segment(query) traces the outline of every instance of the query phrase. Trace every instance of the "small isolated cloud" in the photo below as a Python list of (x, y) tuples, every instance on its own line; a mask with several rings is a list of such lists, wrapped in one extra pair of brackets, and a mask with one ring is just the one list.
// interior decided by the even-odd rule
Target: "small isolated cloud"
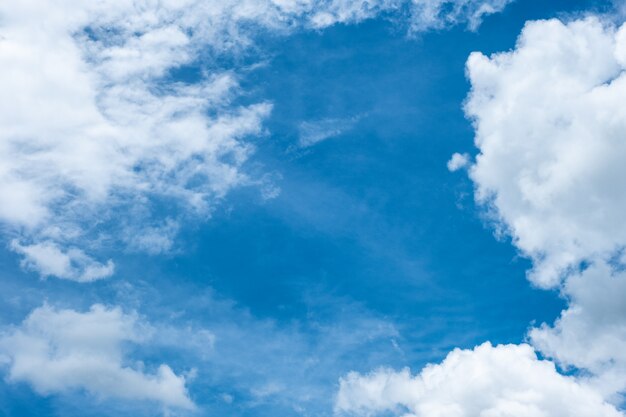
[(454, 153), (451, 158), (447, 163), (447, 167), (449, 171), (454, 172), (467, 167), (470, 163), (470, 156), (467, 154)]
[(357, 116), (352, 118), (344, 118), (346, 119), (334, 118), (324, 119), (316, 121), (306, 121), (301, 123), (299, 127), (299, 138), (298, 145), (302, 148), (310, 147), (325, 140), (338, 136), (354, 128), (359, 119)]
[(11, 249), (23, 256), (21, 264), (24, 268), (37, 272), (43, 277), (53, 276), (78, 282), (90, 282), (109, 277), (113, 274), (115, 269), (113, 261), (109, 260), (104, 264), (93, 259), (81, 250), (76, 248), (71, 248), (64, 250), (55, 243), (51, 241), (45, 241), (29, 245), (22, 245), (15, 239), (11, 244)]
[(341, 379), (335, 408), (336, 412), (363, 416), (388, 413), (406, 417), (460, 417), (471, 416), (494, 417), (624, 417), (615, 407), (605, 402), (600, 395), (583, 381), (559, 374), (552, 362), (539, 360), (531, 347), (527, 345), (500, 345), (496, 346), (486, 343), (471, 350), (453, 350), (441, 364), (428, 365), (417, 376), (412, 376), (408, 369), (398, 372), (387, 369), (381, 369), (367, 375), (352, 373)]
[(35, 391), (42, 395), (62, 393), (74, 390), (84, 390), (98, 397), (157, 402), (165, 406), (187, 409), (195, 408), (186, 391), (185, 378), (175, 374), (169, 366), (162, 364), (152, 374), (130, 366), (123, 353), (123, 346), (129, 343), (139, 344), (149, 339), (152, 329), (134, 314), (125, 314), (118, 308), (108, 308), (101, 305), (93, 305), (89, 311), (83, 313), (72, 310), (60, 310), (44, 305), (31, 313), (20, 326), (4, 332), (0, 337), (0, 351), (8, 360), (8, 381), (13, 382), (25, 382), (31, 385)]
[(606, 399), (620, 403), (626, 390), (626, 311), (623, 300), (626, 296), (626, 277), (624, 264), (626, 192), (623, 182), (626, 177), (626, 105), (626, 24), (618, 27), (596, 16), (565, 22), (556, 19), (527, 22), (512, 51), (487, 56), (474, 52), (467, 61), (467, 71), (472, 88), (464, 111), (473, 121), (479, 153), (469, 172), (476, 186), (476, 199), (490, 210), (502, 230), (510, 233), (514, 245), (534, 263), (528, 275), (533, 284), (546, 288), (558, 288), (568, 305), (553, 324), (544, 324), (529, 331), (528, 340), (536, 350), (567, 370), (583, 370), (590, 385)]

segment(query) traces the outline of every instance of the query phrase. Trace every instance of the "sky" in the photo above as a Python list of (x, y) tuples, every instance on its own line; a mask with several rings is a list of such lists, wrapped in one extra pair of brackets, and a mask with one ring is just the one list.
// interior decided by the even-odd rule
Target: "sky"
[(106, 0), (95, 3), (26, 0), (0, 7), (0, 416), (38, 416), (430, 417), (624, 417), (626, 408), (626, 225), (626, 164), (626, 5), (622, 1), (562, 0)]

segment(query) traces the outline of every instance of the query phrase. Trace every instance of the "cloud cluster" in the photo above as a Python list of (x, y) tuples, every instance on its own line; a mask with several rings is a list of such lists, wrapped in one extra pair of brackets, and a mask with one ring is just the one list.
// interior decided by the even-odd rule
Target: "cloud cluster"
[[(83, 2), (26, 0), (0, 4), (0, 139), (0, 222), (13, 251), (22, 257), (22, 266), (43, 276), (86, 282), (106, 278), (115, 272), (113, 259), (97, 259), (104, 248), (126, 248), (156, 254), (170, 250), (180, 225), (178, 212), (203, 217), (234, 187), (261, 183), (264, 179), (251, 177), (244, 166), (255, 149), (247, 138), (264, 134), (263, 121), (271, 112), (271, 103), (235, 104), (240, 91), (238, 68), (220, 66), (220, 57), (237, 55), (254, 43), (256, 32), (286, 33), (297, 28), (320, 29), (339, 23), (355, 23), (381, 14), (409, 16), (408, 32), (465, 23), (474, 28), (485, 15), (500, 11), (510, 0), (148, 0)], [(129, 363), (125, 348), (147, 342), (152, 330), (135, 315), (95, 304), (89, 312), (55, 309), (46, 305), (33, 311), (22, 324), (4, 331), (0, 337), (0, 348), (10, 381), (24, 381), (44, 395), (83, 389), (97, 396), (154, 401), (166, 406), (193, 409), (183, 377), (174, 373), (166, 364), (147, 372), (141, 363)], [(179, 69), (198, 64), (204, 70), (192, 83), (172, 75)], [(166, 219), (158, 214), (164, 206), (169, 210)], [(213, 339), (202, 333), (198, 343)]]
[(526, 25), (513, 51), (488, 57), (475, 53), (469, 58), (467, 67), (472, 89), (466, 109), (475, 122), (476, 142), (480, 152), (469, 173), (476, 185), (478, 200), (490, 206), (504, 230), (512, 235), (514, 244), (534, 262), (528, 278), (540, 287), (558, 287), (569, 305), (552, 327), (545, 324), (529, 332), (529, 339), (537, 349), (565, 368), (583, 369), (592, 376), (597, 387), (610, 398), (626, 389), (626, 311), (622, 301), (626, 293), (623, 252), (626, 242), (626, 229), (621, 218), (626, 210), (625, 166), (626, 150), (626, 25), (617, 27), (593, 17), (566, 23), (556, 20), (532, 22)]
[(124, 355), (125, 345), (145, 343), (149, 340), (152, 329), (133, 314), (125, 314), (118, 308), (108, 308), (101, 305), (93, 305), (89, 311), (83, 313), (72, 310), (60, 310), (44, 305), (31, 313), (21, 325), (4, 332), (0, 335), (0, 352), (9, 369), (8, 377), (10, 381), (28, 382), (39, 394), (45, 395), (83, 389), (101, 398), (115, 398), (152, 401), (171, 407), (190, 409), (196, 408), (186, 392), (185, 378), (175, 374), (168, 365), (160, 365), (154, 373), (145, 373), (140, 362), (131, 365)]
[[(99, 247), (129, 242), (112, 242), (114, 236), (132, 235), (131, 248), (157, 253), (171, 248), (175, 232), (153, 240), (155, 230), (175, 230), (175, 219), (162, 219), (151, 210), (155, 203), (205, 216), (233, 187), (263, 182), (263, 178), (251, 178), (243, 167), (254, 149), (246, 138), (259, 133), (272, 105), (262, 102), (249, 105), (232, 104), (238, 93), (238, 70), (210, 63), (214, 57), (237, 54), (251, 44), (257, 31), (286, 32), (296, 27), (322, 28), (339, 23), (353, 23), (381, 14), (411, 10), (411, 25), (421, 30), (464, 21), (474, 24), (484, 15), (498, 11), (507, 3), (501, 0), (413, 0), (263, 0), (103, 1), (78, 4), (64, 0), (41, 2), (29, 0), (0, 5), (0, 155), (0, 222), (7, 226), (13, 239), (12, 248), (24, 256), (24, 264), (43, 275), (84, 282), (102, 278), (114, 273), (113, 262), (91, 258)], [(195, 83), (182, 83), (171, 76), (171, 71), (194, 63), (200, 56), (212, 70)], [(134, 222), (131, 233), (124, 230), (119, 212), (127, 213)]]
[(447, 167), (449, 171), (454, 172), (462, 169), (467, 167), (470, 163), (470, 158), (468, 154), (454, 153), (450, 159), (447, 163)]
[(414, 378), (407, 369), (397, 372), (383, 368), (368, 375), (352, 373), (341, 379), (336, 405), (336, 412), (364, 416), (390, 411), (409, 417), (576, 417), (618, 417), (624, 415), (606, 403), (598, 393), (585, 384), (558, 373), (552, 362), (539, 360), (530, 345), (504, 345), (494, 346), (486, 343), (471, 350), (453, 350), (441, 364), (427, 366)]
[(0, 5), (0, 87), (5, 92), (0, 99), (0, 150), (3, 157), (0, 172), (1, 207), (0, 220), (11, 227), (15, 237), (11, 247), (25, 256), (25, 264), (41, 273), (78, 281), (88, 281), (105, 277), (113, 272), (112, 261), (98, 262), (78, 246), (89, 246), (101, 239), (106, 225), (115, 228), (121, 219), (111, 210), (127, 212), (139, 224), (136, 231), (141, 232), (143, 223), (151, 224), (150, 204), (156, 199), (171, 201), (200, 214), (207, 214), (213, 202), (233, 187), (248, 181), (241, 168), (252, 149), (242, 139), (261, 131), (261, 122), (271, 109), (270, 104), (260, 103), (248, 106), (234, 106), (229, 103), (237, 86), (235, 75), (227, 72), (209, 74), (196, 84), (190, 85), (166, 81), (168, 70), (191, 62), (198, 38), (213, 44), (223, 39), (218, 34), (198, 32), (202, 25), (211, 27), (209, 16), (184, 12), (186, 4), (169, 5), (150, 2), (102, 2), (79, 5), (61, 1), (45, 3), (26, 1), (16, 5)]
[(626, 274), (623, 270), (615, 271), (608, 264), (598, 263), (583, 272), (568, 279), (563, 291), (569, 302), (568, 308), (564, 310), (553, 326), (543, 325), (530, 331), (529, 338), (533, 345), (546, 356), (551, 358), (566, 369), (582, 369), (593, 376), (592, 383), (608, 397), (612, 397), (617, 402), (622, 400), (614, 394), (626, 392), (626, 306), (623, 302), (626, 298)]

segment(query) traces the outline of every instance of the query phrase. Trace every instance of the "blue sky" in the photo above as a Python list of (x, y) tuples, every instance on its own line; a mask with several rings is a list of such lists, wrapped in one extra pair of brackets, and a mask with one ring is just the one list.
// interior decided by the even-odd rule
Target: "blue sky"
[[(205, 117), (209, 125), (225, 114), (242, 127), (242, 134), (209, 131), (206, 144), (223, 135), (224, 152), (216, 158), (244, 179), (216, 181), (209, 153), (169, 162), (197, 131), (191, 121), (172, 142), (163, 139), (164, 157), (148, 145), (140, 149), (131, 175), (148, 173), (135, 183), (114, 172), (102, 198), (89, 196), (95, 185), (72, 178), (73, 154), (59, 160), (58, 173), (27, 177), (46, 170), (28, 161), (14, 170), (36, 183), (62, 190), (42, 203), (51, 212), (33, 224), (3, 214), (1, 353), (0, 415), (12, 416), (213, 415), (246, 416), (416, 415), (426, 416), (418, 399), (378, 401), (359, 406), (345, 390), (350, 371), (367, 383), (382, 369), (399, 371), (407, 366), (416, 376), (427, 363), (439, 364), (456, 348), (469, 351), (485, 342), (524, 346), (559, 367), (550, 378), (600, 392), (602, 408), (596, 415), (619, 416), (623, 388), (603, 378), (605, 369), (590, 359), (578, 361), (537, 332), (560, 328), (555, 319), (592, 289), (576, 290), (576, 280), (605, 253), (620, 257), (626, 235), (604, 233), (600, 224), (575, 224), (601, 231), (535, 244), (521, 228), (512, 207), (504, 198), (513, 187), (488, 181), (485, 172), (498, 178), (519, 178), (503, 167), (516, 165), (503, 159), (488, 166), (490, 135), (477, 147), (474, 141), (496, 118), (478, 108), (472, 121), (465, 109), (471, 90), (480, 92), (479, 78), (467, 74), (466, 63), (471, 52), (489, 54), (523, 49), (516, 41), (528, 21), (556, 18), (567, 24), (592, 14), (619, 28), (619, 5), (610, 2), (517, 0), (484, 18), (476, 30), (468, 30), (468, 14), (479, 2), (470, 1), (453, 20), (445, 16), (456, 2), (438, 2), (440, 22), (425, 30), (410, 31), (417, 19), (403, 2), (382, 2), (368, 13), (317, 27), (302, 21), (329, 5), (314, 3), (287, 28), (262, 27), (267, 10), (217, 40), (207, 35), (195, 42), (190, 28), (191, 51), (154, 56), (154, 69), (123, 72), (80, 42), (104, 49), (133, 40), (116, 37), (105, 19), (71, 26), (73, 39), (87, 56), (79, 74), (94, 72), (95, 106), (106, 118), (129, 111), (128, 101), (98, 101), (119, 86), (131, 90), (143, 82), (141, 94), (197, 100), (165, 116), (158, 111), (170, 103), (156, 101), (129, 115), (132, 125), (149, 119), (157, 131), (171, 132), (162, 118)], [(107, 325), (96, 320), (67, 333), (53, 328), (64, 312), (75, 312), (64, 325), (72, 329), (76, 321), (100, 314), (90, 306), (101, 305), (113, 324), (130, 322), (131, 329), (100, 333)], [(198, 102), (211, 95), (216, 73), (231, 78), (233, 92), (194, 114)], [(568, 249), (557, 283), (548, 285), (532, 273), (562, 252)], [(465, 168), (452, 173), (446, 165), (454, 152), (485, 155), (470, 176)], [(155, 390), (128, 388), (125, 395), (110, 387), (130, 369), (141, 383), (155, 383)], [(599, 197), (589, 216), (622, 201), (620, 185)], [(44, 123), (41, 131), (58, 135), (31, 146), (45, 148), (78, 125), (71, 120), (59, 130)], [(7, 205), (21, 199), (20, 183), (0, 184)], [(13, 134), (33, 141), (28, 118), (6, 127)], [(51, 94), (70, 95), (38, 73), (44, 90), (29, 91), (35, 101), (49, 86)], [(260, 103), (271, 106), (271, 112), (258, 110), (259, 126), (239, 113)], [(122, 131), (117, 147), (132, 150), (139, 131)], [(182, 385), (169, 386), (156, 376), (164, 363)], [(0, 6), (8, 39), (21, 39), (10, 25), (15, 16)], [(36, 161), (37, 152), (22, 144), (11, 158)], [(186, 206), (186, 190), (196, 190), (207, 207)], [(519, 129), (520, 144), (544, 127), (529, 116), (530, 134)], [(594, 248), (570, 249), (566, 239), (594, 241)], [(476, 406), (458, 401), (460, 416), (478, 416)], [(45, 248), (61, 262), (36, 257), (28, 248)], [(492, 190), (490, 204), (479, 196), (481, 186)], [(105, 377), (88, 363), (105, 361)], [(49, 344), (43, 360), (35, 350), (38, 343)], [(88, 364), (64, 370), (71, 358)], [(358, 379), (351, 379), (355, 395), (363, 397)], [(81, 38), (75, 28), (90, 30), (91, 41)], [(533, 64), (520, 62), (521, 73), (535, 71)], [(37, 23), (38, 15), (26, 7), (23, 15)], [(70, 148), (84, 138), (67, 133)], [(152, 65), (152, 49), (144, 53), (145, 66)], [(497, 416), (532, 416), (510, 410)], [(568, 214), (554, 208), (556, 219), (568, 219)], [(211, 181), (219, 182), (226, 192), (215, 192)], [(611, 312), (621, 327), (623, 313)], [(88, 150), (75, 159), (89, 162)], [(55, 110), (42, 109), (47, 117), (55, 118)], [(624, 335), (613, 328), (611, 341)], [(588, 186), (602, 191), (607, 182)], [(208, 90), (188, 92), (206, 83)], [(515, 95), (510, 106), (524, 102)], [(535, 167), (527, 164), (519, 176)], [(403, 4), (385, 11), (386, 4)]]

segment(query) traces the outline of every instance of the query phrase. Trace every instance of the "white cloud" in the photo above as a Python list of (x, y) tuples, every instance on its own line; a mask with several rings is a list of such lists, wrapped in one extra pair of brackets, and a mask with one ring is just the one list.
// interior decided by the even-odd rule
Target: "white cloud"
[(152, 329), (133, 314), (125, 314), (118, 308), (108, 308), (96, 304), (87, 312), (83, 313), (72, 310), (60, 310), (44, 305), (31, 313), (20, 326), (3, 333), (0, 338), (0, 350), (8, 359), (9, 372), (8, 381), (29, 383), (35, 391), (43, 395), (62, 393), (74, 390), (84, 390), (100, 398), (117, 398), (158, 402), (165, 406), (189, 409), (195, 408), (186, 391), (185, 378), (175, 374), (169, 366), (162, 364), (152, 373), (145, 372), (136, 365), (132, 367), (123, 355), (127, 343), (138, 344), (149, 339)]
[(545, 324), (530, 331), (529, 337), (535, 347), (548, 357), (552, 358), (563, 367), (583, 369), (593, 376), (593, 383), (607, 396), (626, 391), (626, 306), (624, 302), (626, 298), (626, 271), (613, 271), (611, 267), (602, 262), (593, 265), (581, 273), (569, 278), (562, 291), (570, 303), (552, 327)]
[(397, 372), (384, 368), (367, 375), (352, 373), (341, 379), (336, 404), (336, 412), (368, 416), (390, 411), (397, 415), (408, 417), (601, 417), (618, 417), (624, 415), (612, 406), (603, 401), (602, 397), (583, 381), (559, 374), (552, 362), (539, 360), (529, 345), (500, 345), (495, 347), (487, 343), (470, 350), (454, 349), (441, 364), (429, 365), (414, 377), (407, 369)]
[(469, 173), (476, 186), (476, 198), (491, 209), (502, 230), (513, 237), (513, 243), (534, 262), (528, 278), (539, 287), (558, 287), (569, 304), (552, 326), (545, 324), (529, 331), (529, 340), (537, 350), (566, 369), (585, 372), (593, 386), (607, 398), (617, 403), (626, 389), (626, 310), (623, 305), (626, 288), (623, 260), (616, 262), (626, 245), (626, 228), (622, 220), (626, 207), (626, 191), (622, 183), (626, 175), (626, 105), (626, 25), (619, 28), (594, 16), (566, 23), (556, 20), (530, 22), (526, 24), (514, 50), (488, 57), (476, 52), (468, 59), (467, 68), (472, 88), (466, 107), (467, 114), (473, 119), (476, 132), (476, 144), (480, 152)]
[(451, 158), (447, 163), (447, 167), (449, 171), (453, 172), (467, 167), (470, 163), (470, 158), (468, 154), (454, 153)]
[(513, 237), (515, 245), (533, 260), (534, 268), (529, 276), (534, 283), (543, 287), (555, 286), (572, 269), (576, 269), (581, 261), (607, 256), (626, 245), (626, 226), (622, 220), (626, 207), (626, 192), (621, 181), (626, 177), (626, 165), (622, 162), (626, 156), (626, 106), (622, 105), (626, 92), (626, 26), (619, 30), (594, 18), (565, 23), (555, 20), (531, 22), (526, 25), (513, 51), (487, 57), (479, 53), (470, 55), (467, 67), (472, 89), (466, 108), (476, 127), (476, 144), (480, 152), (469, 174), (476, 184), (478, 201), (491, 205), (502, 225)]
[[(268, 102), (239, 107), (231, 102), (238, 92), (236, 67), (217, 70), (191, 86), (167, 80), (169, 70), (194, 62), (201, 50), (206, 57), (236, 53), (251, 44), (257, 30), (288, 31), (295, 27), (324, 27), (332, 24), (357, 22), (383, 12), (397, 10), (406, 1), (396, 0), (330, 1), (296, 0), (159, 1), (137, 0), (125, 3), (114, 0), (79, 3), (62, 0), (44, 2), (25, 0), (18, 4), (0, 3), (0, 135), (0, 220), (30, 245), (12, 247), (30, 257), (24, 263), (44, 275), (87, 281), (86, 276), (104, 276), (104, 272), (80, 272), (80, 267), (98, 264), (85, 253), (68, 261), (70, 249), (128, 234), (123, 231), (104, 232), (120, 223), (119, 213), (137, 214), (137, 207), (146, 208), (140, 217), (133, 217), (135, 232), (144, 222), (151, 225), (163, 223), (151, 218), (150, 203), (158, 199), (168, 199), (181, 209), (207, 216), (213, 206), (234, 187), (260, 182), (247, 176), (244, 164), (254, 150), (245, 137), (262, 133), (262, 123), (272, 109)], [(468, 20), (472, 22), (485, 11), (496, 11), (504, 4), (501, 0), (463, 1), (444, 1), (414, 1), (412, 23), (421, 29)], [(171, 238), (156, 243), (135, 242), (135, 247), (158, 252), (171, 248)], [(33, 253), (41, 253), (43, 247), (48, 255), (35, 259)], [(56, 248), (56, 260), (51, 260), (52, 248)], [(72, 273), (66, 263), (74, 264)]]
[(28, 269), (37, 271), (43, 277), (54, 276), (65, 279), (81, 282), (89, 282), (108, 277), (114, 273), (114, 265), (111, 259), (106, 264), (102, 264), (94, 260), (79, 249), (75, 248), (69, 248), (65, 253), (56, 243), (49, 241), (44, 241), (39, 243), (23, 246), (15, 240), (11, 244), (11, 248), (16, 252), (23, 255), (22, 266)]

